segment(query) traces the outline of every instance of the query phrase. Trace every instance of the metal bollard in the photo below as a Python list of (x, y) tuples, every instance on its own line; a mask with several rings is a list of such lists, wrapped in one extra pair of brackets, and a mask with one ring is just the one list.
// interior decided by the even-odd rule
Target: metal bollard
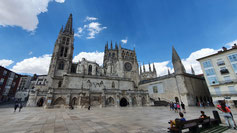
[(222, 123), (218, 112), (219, 111), (213, 110), (213, 114), (214, 118), (218, 120), (219, 124)]

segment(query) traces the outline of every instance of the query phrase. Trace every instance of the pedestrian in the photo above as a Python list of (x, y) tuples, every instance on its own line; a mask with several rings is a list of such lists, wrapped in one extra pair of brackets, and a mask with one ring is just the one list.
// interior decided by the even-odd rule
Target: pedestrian
[(177, 103), (174, 103), (174, 104), (175, 113), (179, 112), (177, 110)]
[(18, 107), (18, 103), (16, 101), (14, 107), (14, 111), (15, 113)]
[(19, 113), (23, 107), (23, 104), (21, 103), (19, 103)]
[(236, 126), (235, 128), (233, 117), (232, 117), (230, 112), (231, 112), (229, 108), (227, 106), (226, 108), (225, 102), (221, 102), (221, 104), (217, 106), (217, 110), (218, 109), (223, 112), (223, 115), (225, 119), (226, 123), (230, 129), (231, 128), (236, 129)]
[(178, 102), (177, 105), (178, 112), (180, 112), (180, 104)]
[(88, 107), (88, 110), (90, 110), (90, 104)]
[(172, 109), (172, 102), (168, 103), (170, 104), (170, 112)]
[(181, 106), (184, 114), (185, 112), (186, 114), (185, 106), (186, 105), (182, 102), (181, 101)]

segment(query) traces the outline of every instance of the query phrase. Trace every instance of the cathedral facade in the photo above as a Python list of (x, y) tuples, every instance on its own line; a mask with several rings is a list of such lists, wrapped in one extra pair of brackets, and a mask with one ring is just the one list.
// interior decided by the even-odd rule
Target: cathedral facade
[(115, 46), (111, 43), (109, 49), (108, 42), (105, 46), (103, 65), (101, 66), (95, 62), (89, 61), (84, 58), (80, 61), (76, 63), (72, 62), (74, 47), (74, 33), (72, 25), (72, 15), (70, 15), (67, 22), (66, 26), (61, 28), (57, 39), (55, 43), (47, 77), (47, 82), (45, 86), (38, 89), (31, 93), (27, 105), (30, 106), (43, 106), (47, 108), (54, 107), (68, 106), (72, 105), (76, 107), (101, 106), (99, 107), (114, 106), (140, 106), (147, 105), (150, 103), (147, 90), (140, 90), (138, 86), (140, 80), (139, 69), (135, 49), (131, 50), (123, 48), (119, 45), (115, 44)]

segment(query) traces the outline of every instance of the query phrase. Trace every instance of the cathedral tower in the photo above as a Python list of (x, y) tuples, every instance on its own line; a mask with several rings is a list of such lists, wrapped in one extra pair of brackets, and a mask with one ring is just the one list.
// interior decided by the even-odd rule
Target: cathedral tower
[(174, 68), (175, 74), (181, 74), (186, 73), (186, 71), (181, 61), (181, 60), (174, 47), (172, 47), (172, 63)]
[(72, 14), (70, 14), (70, 15), (67, 22), (65, 27), (64, 28), (62, 27), (60, 31), (57, 39), (55, 43), (53, 54), (51, 60), (49, 69), (48, 76), (52, 78), (53, 77), (59, 77), (64, 75), (65, 74), (70, 72), (71, 70), (72, 60), (73, 56), (74, 44), (74, 31), (72, 27)]

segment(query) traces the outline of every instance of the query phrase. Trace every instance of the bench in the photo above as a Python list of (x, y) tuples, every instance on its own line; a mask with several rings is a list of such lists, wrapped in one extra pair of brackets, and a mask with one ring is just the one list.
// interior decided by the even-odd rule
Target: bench
[(215, 119), (210, 119), (210, 117), (206, 117), (208, 118), (200, 118), (196, 119), (188, 120), (184, 122), (180, 122), (180, 120), (178, 119), (175, 120), (176, 125), (174, 126), (176, 127), (169, 128), (170, 132), (173, 133), (182, 133), (182, 130), (188, 129), (190, 133), (199, 133), (200, 131), (199, 125), (202, 129), (206, 129), (217, 125), (220, 123), (217, 124)]

